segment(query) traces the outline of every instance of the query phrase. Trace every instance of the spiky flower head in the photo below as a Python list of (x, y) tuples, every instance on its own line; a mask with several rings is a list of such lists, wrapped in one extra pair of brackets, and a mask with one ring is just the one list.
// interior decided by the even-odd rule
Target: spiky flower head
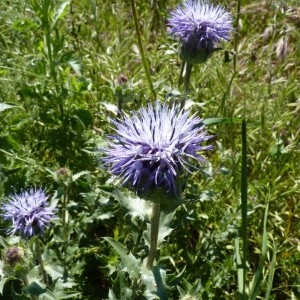
[(20, 194), (14, 194), (8, 197), (6, 203), (2, 207), (3, 212), (1, 215), (4, 219), (12, 222), (12, 226), (7, 232), (12, 235), (18, 232), (22, 236), (28, 238), (32, 237), (44, 232), (45, 229), (49, 226), (50, 222), (55, 216), (55, 208), (47, 206), (48, 204), (47, 202), (48, 198), (45, 194), (44, 190), (35, 188), (32, 188), (28, 191), (24, 191)]
[(104, 159), (105, 165), (109, 165), (109, 170), (112, 174), (120, 176), (123, 180), (123, 184), (128, 183), (137, 188), (140, 193), (150, 188), (161, 187), (165, 188), (168, 193), (176, 193), (176, 179), (186, 171), (190, 171), (193, 167), (191, 160), (202, 163), (206, 160), (197, 152), (212, 149), (212, 146), (202, 145), (203, 142), (211, 138), (204, 129), (204, 125), (198, 125), (203, 121), (194, 115), (189, 117), (190, 111), (181, 110), (176, 106), (169, 107), (165, 104), (156, 103), (150, 104), (145, 108), (141, 108), (137, 112), (133, 112), (132, 116), (125, 114), (123, 120), (112, 121), (116, 127), (116, 134), (109, 140), (107, 149), (103, 150), (106, 155)]
[(219, 5), (215, 6), (209, 3), (205, 0), (186, 0), (182, 6), (179, 5), (173, 12), (171, 12), (168, 20), (168, 24), (170, 27), (170, 33), (180, 41), (180, 57), (185, 61), (191, 63), (203, 63), (213, 52), (217, 48), (221, 41), (225, 41), (229, 40), (232, 30), (232, 17)]

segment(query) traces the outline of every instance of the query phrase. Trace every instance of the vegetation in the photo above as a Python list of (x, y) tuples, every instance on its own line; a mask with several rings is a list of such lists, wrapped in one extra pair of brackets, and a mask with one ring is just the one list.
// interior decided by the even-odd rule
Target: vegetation
[[(136, 1), (136, 12), (147, 68), (142, 58), (132, 7), (134, 1), (72, 0), (2, 0), (0, 24), (0, 196), (2, 203), (13, 193), (33, 187), (42, 187), (57, 206), (57, 217), (41, 240), (45, 270), (49, 279), (47, 285), (42, 281), (34, 254), (34, 241), (6, 235), (6, 230), (12, 225), (0, 218), (2, 259), (0, 291), (4, 299), (151, 299), (300, 299), (300, 163), (300, 8), (298, 0), (236, 1), (223, 0), (221, 4), (236, 18), (236, 33), (222, 51), (215, 52), (207, 61), (193, 67), (188, 94), (178, 84), (181, 62), (174, 39), (168, 34), (166, 22), (169, 13), (179, 2), (172, 0)], [(147, 221), (143, 209), (144, 202), (126, 187), (120, 187), (120, 182), (111, 176), (103, 166), (100, 149), (106, 146), (107, 135), (112, 132), (111, 120), (119, 117), (119, 108), (128, 113), (153, 101), (177, 102), (183, 98), (194, 113), (207, 121), (209, 133), (214, 135), (214, 150), (209, 153), (204, 172), (196, 172), (188, 179), (182, 195), (184, 203), (162, 220), (161, 230), (164, 238), (154, 270), (155, 289), (152, 276), (142, 263), (147, 257), (146, 233)], [(6, 255), (13, 246), (23, 250), (22, 259), (11, 267)], [(238, 3), (241, 12), (237, 20)]]

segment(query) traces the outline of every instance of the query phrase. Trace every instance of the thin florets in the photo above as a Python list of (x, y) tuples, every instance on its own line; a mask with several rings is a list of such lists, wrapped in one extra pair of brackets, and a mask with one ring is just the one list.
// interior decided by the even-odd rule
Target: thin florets
[(215, 6), (205, 1), (188, 0), (181, 6), (179, 5), (170, 15), (168, 22), (171, 34), (180, 41), (181, 46), (180, 51), (181, 58), (186, 61), (194, 63), (199, 63), (205, 61), (222, 41), (229, 41), (232, 30), (232, 17), (219, 5)]
[(42, 189), (33, 189), (33, 188), (28, 191), (24, 191), (20, 194), (14, 194), (7, 198), (7, 202), (1, 207), (3, 212), (1, 215), (4, 219), (12, 222), (12, 227), (8, 231), (8, 233), (13, 235), (16, 233), (18, 233), (26, 238), (32, 237), (44, 232), (45, 229), (49, 226), (50, 222), (55, 216), (54, 212), (56, 208), (48, 207), (47, 204), (47, 197)]
[(134, 186), (140, 191), (144, 191), (151, 187), (164, 187), (170, 194), (176, 191), (176, 178), (186, 171), (190, 171), (192, 167), (192, 160), (202, 163), (206, 160), (197, 152), (212, 149), (212, 146), (206, 146), (201, 143), (211, 138), (204, 129), (204, 126), (198, 127), (202, 120), (194, 116), (189, 117), (190, 111), (184, 111), (175, 106), (170, 107), (157, 103), (154, 105), (149, 104), (147, 108), (142, 108), (131, 116), (125, 114), (123, 120), (113, 121), (116, 128), (116, 134), (110, 137), (108, 144), (108, 148), (104, 150), (106, 156), (104, 160), (111, 173), (119, 176), (123, 179), (123, 183), (129, 183)]

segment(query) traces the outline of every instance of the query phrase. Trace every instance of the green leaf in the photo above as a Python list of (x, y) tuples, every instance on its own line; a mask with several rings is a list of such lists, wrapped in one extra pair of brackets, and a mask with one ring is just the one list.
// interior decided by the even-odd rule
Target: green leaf
[(79, 76), (81, 76), (82, 72), (81, 74), (81, 64), (80, 66), (79, 62), (76, 61), (71, 59), (71, 60), (68, 61), (69, 64), (75, 73)]
[(115, 190), (114, 194), (121, 205), (122, 206), (128, 211), (128, 214), (134, 217), (138, 217), (142, 220), (148, 220), (150, 219), (151, 211), (152, 211), (151, 202), (142, 199), (132, 192), (127, 191)]
[(14, 286), (12, 283), (11, 288), (11, 298), (14, 300), (21, 300), (30, 299), (30, 297), (26, 295), (22, 292), (22, 294), (19, 294), (15, 291)]
[(55, 294), (52, 292), (48, 290), (46, 290), (46, 292), (39, 297), (44, 300), (44, 299), (47, 300), (56, 300), (59, 298), (56, 298)]
[(274, 241), (273, 248), (273, 252), (272, 259), (270, 265), (268, 278), (266, 291), (265, 298), (263, 299), (267, 300), (269, 299), (273, 284), (273, 281), (275, 272), (276, 264), (276, 260), (277, 248), (275, 243)]
[(216, 117), (214, 118), (208, 118), (203, 120), (203, 123), (208, 126), (212, 125), (221, 124), (241, 123), (242, 121), (242, 119), (240, 118), (236, 118), (220, 117)]
[[(169, 225), (174, 218), (175, 212), (174, 212), (167, 214), (162, 211), (161, 211), (160, 215), (159, 228), (158, 233), (158, 237), (157, 246), (159, 247), (165, 239), (173, 230)], [(148, 222), (147, 227), (147, 229), (146, 240), (149, 246), (150, 238), (150, 225)]]
[(0, 243), (4, 249), (6, 249), (10, 247), (10, 245), (4, 237), (0, 236)]
[(10, 277), (5, 277), (1, 278), (0, 285), (0, 294), (4, 295), (3, 294), (3, 290), (6, 283), (10, 281), (15, 280), (16, 278), (12, 276), (8, 276)]
[(44, 268), (47, 273), (51, 276), (53, 280), (55, 280), (59, 278), (62, 278), (63, 276), (63, 272), (64, 272), (63, 268), (57, 265), (51, 264), (46, 264)]
[(0, 103), (0, 111), (3, 111), (7, 109), (14, 108), (19, 108), (19, 106), (9, 104), (5, 103)]
[(62, 291), (56, 292), (52, 292), (48, 290), (46, 292), (39, 297), (39, 299), (46, 300), (53, 300), (70, 299), (74, 299), (80, 295), (82, 293), (76, 292), (66, 292)]
[(72, 177), (72, 181), (74, 182), (78, 180), (81, 176), (88, 174), (90, 174), (90, 172), (88, 171), (83, 171), (79, 172), (73, 175)]
[(25, 287), (24, 286), (24, 291), (25, 291), (30, 294), (37, 296), (38, 296), (46, 292), (46, 289), (41, 286), (40, 284), (35, 281), (33, 282), (32, 282)]
[(31, 20), (27, 18), (26, 19), (18, 20), (13, 23), (12, 26), (13, 29), (18, 31), (23, 32), (31, 30), (36, 30), (38, 27), (38, 25)]
[(110, 289), (109, 292), (109, 300), (132, 299), (132, 290), (126, 287), (126, 278), (124, 273), (123, 272), (119, 272), (117, 277), (115, 281), (113, 283), (113, 289)]
[(104, 237), (105, 240), (110, 243), (110, 244), (119, 255), (121, 258), (123, 270), (126, 271), (129, 275), (131, 279), (135, 280), (139, 278), (140, 268), (140, 263), (131, 253), (127, 254), (120, 243), (109, 237)]
[(267, 220), (269, 204), (267, 203), (265, 210), (263, 227), (262, 244), (262, 255), (252, 281), (252, 286), (249, 299), (253, 300), (257, 299), (257, 295), (261, 284), (263, 280), (263, 270), (267, 256), (268, 247), (267, 240), (267, 229), (266, 224), (267, 226)]
[(153, 273), (154, 275), (157, 288), (157, 292), (156, 292), (159, 297), (160, 300), (167, 300), (168, 298), (166, 291), (167, 286), (166, 283), (166, 271), (156, 267), (153, 268)]
[(59, 19), (63, 18), (63, 16), (67, 13), (66, 8), (69, 4), (70, 4), (71, 0), (66, 0), (68, 1), (63, 2), (56, 10), (54, 14), (52, 26), (53, 29), (57, 24), (59, 20)]

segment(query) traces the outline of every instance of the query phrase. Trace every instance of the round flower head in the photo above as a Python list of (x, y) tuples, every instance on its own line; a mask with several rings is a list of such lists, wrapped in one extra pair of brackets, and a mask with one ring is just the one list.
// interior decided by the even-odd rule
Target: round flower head
[(124, 114), (124, 120), (112, 121), (116, 127), (116, 133), (108, 143), (108, 148), (104, 150), (106, 156), (104, 159), (105, 165), (109, 165), (109, 170), (112, 174), (121, 176), (124, 184), (128, 182), (140, 191), (144, 191), (150, 187), (164, 187), (170, 193), (176, 193), (176, 178), (192, 167), (191, 160), (195, 160), (199, 162), (204, 162), (204, 158), (197, 153), (202, 150), (211, 150), (212, 146), (201, 145), (201, 143), (211, 138), (200, 124), (202, 120), (194, 116), (189, 117), (190, 112), (181, 110), (174, 105), (170, 108), (165, 104), (161, 104), (157, 101), (155, 105), (149, 104), (147, 108), (142, 108), (131, 116)]
[(42, 189), (33, 189), (33, 188), (28, 191), (24, 191), (20, 194), (15, 194), (8, 197), (7, 201), (2, 207), (3, 212), (1, 215), (4, 219), (12, 221), (12, 228), (8, 230), (8, 234), (15, 234), (17, 231), (22, 236), (29, 238), (37, 235), (44, 232), (45, 228), (49, 226), (50, 222), (55, 216), (54, 212), (55, 208), (47, 207), (47, 197)]
[(182, 6), (178, 6), (171, 14), (167, 24), (170, 26), (170, 33), (181, 42), (180, 55), (183, 60), (192, 63), (200, 63), (205, 61), (213, 52), (221, 41), (225, 40), (229, 40), (232, 29), (232, 19), (229, 13), (224, 10), (220, 5), (214, 6), (205, 1), (187, 0)]

